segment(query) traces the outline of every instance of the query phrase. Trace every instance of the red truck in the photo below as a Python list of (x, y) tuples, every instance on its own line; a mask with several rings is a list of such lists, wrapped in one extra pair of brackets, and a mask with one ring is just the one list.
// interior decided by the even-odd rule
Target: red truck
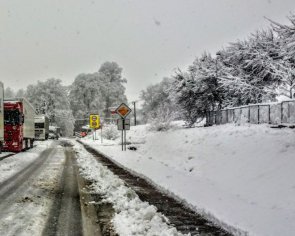
[(4, 142), (3, 149), (4, 151), (19, 152), (33, 147), (33, 144), (35, 136), (35, 127), (34, 123), (35, 111), (33, 107), (26, 99), (22, 98), (14, 98), (12, 99), (4, 100)]

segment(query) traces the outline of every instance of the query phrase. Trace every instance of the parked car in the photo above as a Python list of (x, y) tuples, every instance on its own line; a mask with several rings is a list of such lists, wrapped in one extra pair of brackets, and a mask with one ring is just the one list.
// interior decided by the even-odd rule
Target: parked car
[(49, 126), (49, 134), (48, 138), (50, 139), (54, 139), (58, 140), (61, 135), (60, 132), (60, 127), (53, 126)]

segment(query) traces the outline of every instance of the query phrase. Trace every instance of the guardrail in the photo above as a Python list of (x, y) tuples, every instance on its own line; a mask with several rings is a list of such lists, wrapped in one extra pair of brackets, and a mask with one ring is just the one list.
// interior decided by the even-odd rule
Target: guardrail
[(233, 123), (241, 124), (245, 123), (260, 124), (264, 123), (273, 124), (280, 124), (284, 123), (295, 124), (295, 100), (290, 100), (277, 103), (253, 104), (248, 105), (239, 107), (228, 108), (215, 111), (211, 111), (207, 113), (206, 118), (206, 125)]

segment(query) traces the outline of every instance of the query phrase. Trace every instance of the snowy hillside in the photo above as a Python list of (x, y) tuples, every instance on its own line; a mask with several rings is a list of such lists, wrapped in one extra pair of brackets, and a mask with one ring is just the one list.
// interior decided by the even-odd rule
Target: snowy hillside
[(259, 125), (243, 126), (225, 125), (207, 128), (202, 127), (186, 129), (179, 126), (167, 132), (151, 132), (144, 126), (131, 127), (131, 131), (127, 132), (127, 138), (138, 150), (122, 152), (119, 143), (120, 138), (114, 141), (105, 141), (101, 145), (101, 140), (83, 139), (89, 144), (107, 155), (127, 168), (145, 176), (162, 188), (181, 199), (208, 217), (228, 228), (234, 228), (242, 232), (247, 232), (251, 235), (290, 235), (291, 232), (295, 232), (295, 180), (294, 176), (295, 162), (295, 131), (291, 129), (272, 129), (267, 126)]

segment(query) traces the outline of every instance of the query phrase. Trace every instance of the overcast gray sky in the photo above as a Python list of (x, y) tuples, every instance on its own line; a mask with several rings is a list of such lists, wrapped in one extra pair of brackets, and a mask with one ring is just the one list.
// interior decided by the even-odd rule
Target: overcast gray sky
[(106, 61), (116, 61), (123, 69), (124, 77), (128, 79), (127, 88), (127, 96), (130, 101), (138, 98), (140, 91), (149, 85), (158, 82), (165, 76), (170, 76), (177, 67), (184, 69), (198, 56), (205, 50), (214, 53), (231, 41), (244, 38), (257, 29), (266, 28), (269, 24), (264, 16), (283, 23), (287, 22), (286, 16), (295, 11), (295, 0), (289, 0), (128, 0), (4, 0), (0, 0), (0, 80), (6, 85), (16, 90), (38, 81), (53, 77), (62, 79), (66, 85), (71, 84), (79, 73), (91, 73), (97, 71), (102, 63)]

